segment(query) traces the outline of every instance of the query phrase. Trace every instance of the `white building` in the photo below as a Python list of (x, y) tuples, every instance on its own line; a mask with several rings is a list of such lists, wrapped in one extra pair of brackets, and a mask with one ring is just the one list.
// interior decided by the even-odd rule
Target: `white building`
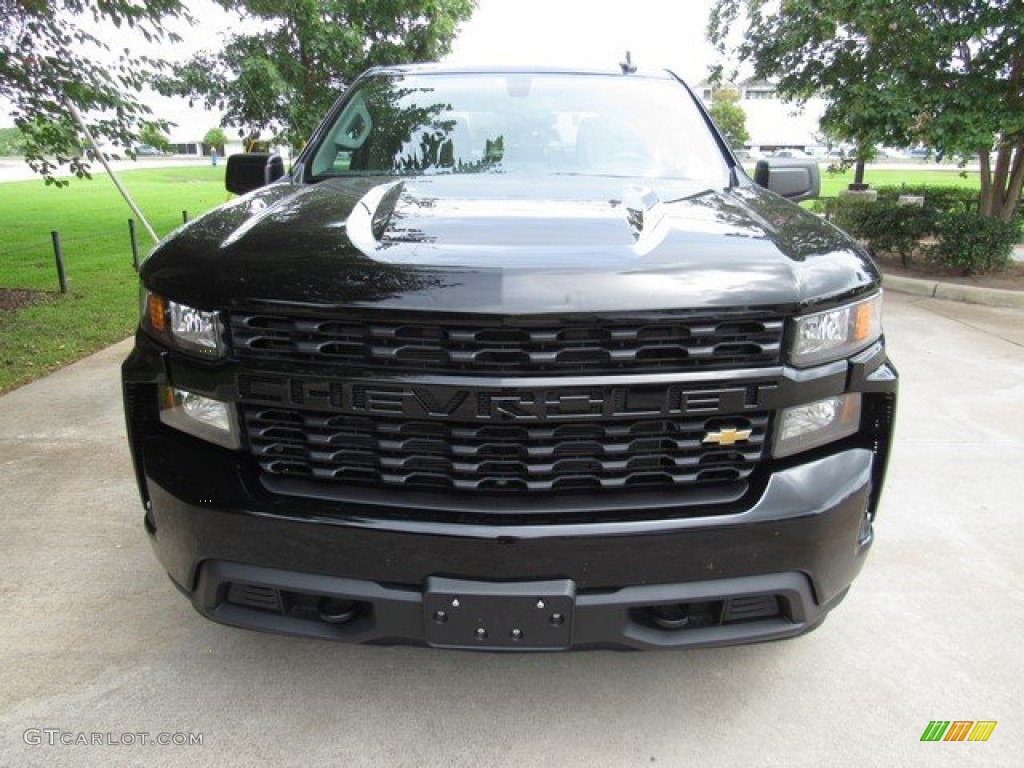
[[(739, 98), (737, 105), (743, 109), (746, 115), (746, 126), (751, 138), (746, 147), (758, 152), (766, 152), (786, 148), (808, 151), (822, 146), (824, 142), (820, 132), (820, 119), (824, 112), (825, 103), (821, 98), (810, 99), (802, 108), (777, 98), (775, 85), (767, 81), (751, 79), (726, 86), (738, 92)], [(708, 107), (713, 103), (712, 85), (704, 80), (696, 88), (698, 94)]]

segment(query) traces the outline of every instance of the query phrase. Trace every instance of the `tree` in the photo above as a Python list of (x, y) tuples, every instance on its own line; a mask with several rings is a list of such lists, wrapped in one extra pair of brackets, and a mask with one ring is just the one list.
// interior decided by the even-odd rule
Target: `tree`
[(169, 140), (165, 133), (161, 130), (161, 126), (158, 122), (147, 121), (143, 123), (139, 132), (139, 141), (143, 143), (165, 152), (169, 150), (170, 146)]
[(274, 139), (300, 148), (336, 97), (362, 70), (374, 65), (436, 60), (448, 52), (459, 23), (469, 18), (475, 7), (475, 0), (390, 0), (381, 3), (362, 0), (215, 0), (221, 5), (241, 13), (244, 18), (239, 27), (261, 31), (232, 35), (218, 52), (198, 54), (158, 82), (160, 92), (203, 100), (206, 105), (224, 112), (223, 124), (242, 129), (248, 146), (268, 130)]
[(207, 131), (203, 139), (203, 144), (210, 148), (215, 149), (222, 154), (227, 141), (227, 136), (222, 128), (218, 127), (214, 127)]
[(740, 149), (749, 141), (750, 137), (746, 127), (746, 113), (738, 103), (739, 95), (734, 88), (723, 88), (712, 90), (712, 103), (709, 109), (711, 116), (724, 135), (725, 139), (733, 149)]
[(24, 153), (25, 144), (25, 140), (21, 129), (13, 126), (8, 128), (0, 128), (0, 157), (15, 156)]
[(135, 32), (148, 41), (180, 39), (164, 29), (165, 18), (190, 18), (180, 0), (106, 0), (97, 3), (86, 0), (0, 0), (0, 97), (12, 105), (11, 116), (25, 137), (24, 157), (30, 166), (51, 184), (66, 185), (52, 176), (57, 167), (66, 163), (77, 177), (88, 177), (89, 155), (83, 152), (79, 132), (71, 120), (65, 100), (71, 100), (88, 118), (94, 137), (127, 147), (136, 139), (138, 122), (151, 112), (136, 96), (152, 71), (159, 69), (161, 63), (148, 57), (133, 56), (127, 47), (116, 54), (82, 26), (81, 17)]
[(756, 76), (776, 78), (779, 95), (800, 102), (816, 94), (827, 102), (822, 127), (832, 137), (854, 143), (863, 153), (878, 143), (906, 146), (922, 143), (941, 156), (978, 156), (981, 170), (980, 209), (983, 215), (1011, 220), (1024, 182), (1024, 4), (1017, 0), (891, 0), (854, 3), (847, 0), (715, 0), (707, 34), (723, 54), (740, 28), (746, 33), (737, 48), (738, 59), (752, 63)]

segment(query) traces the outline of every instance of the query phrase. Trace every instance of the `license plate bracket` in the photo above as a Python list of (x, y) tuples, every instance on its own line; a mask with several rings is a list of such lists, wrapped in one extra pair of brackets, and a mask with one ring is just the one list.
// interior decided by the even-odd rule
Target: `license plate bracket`
[(502, 650), (558, 650), (568, 648), (571, 644), (576, 585), (570, 580), (555, 580), (531, 582), (486, 582), (434, 577), (426, 579), (423, 601), (425, 637), (431, 646), (450, 648)]

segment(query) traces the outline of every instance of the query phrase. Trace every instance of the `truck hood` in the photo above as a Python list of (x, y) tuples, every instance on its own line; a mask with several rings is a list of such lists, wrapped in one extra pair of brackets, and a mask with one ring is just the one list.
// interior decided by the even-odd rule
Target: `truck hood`
[(454, 175), (405, 179), (355, 178), (303, 184), (286, 181), (241, 197), (192, 221), (167, 237), (142, 266), (144, 284), (177, 300), (204, 308), (237, 308), (284, 304), (318, 306), (375, 306), (404, 309), (493, 313), (545, 313), (765, 306), (794, 309), (863, 292), (877, 285), (880, 277), (867, 255), (839, 230), (775, 196), (749, 184), (722, 191), (702, 190), (679, 183), (647, 185), (617, 178)]

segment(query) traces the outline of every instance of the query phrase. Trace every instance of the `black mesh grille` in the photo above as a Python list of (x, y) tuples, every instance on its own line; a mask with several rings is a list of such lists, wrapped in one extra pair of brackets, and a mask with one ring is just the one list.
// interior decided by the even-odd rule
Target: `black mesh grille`
[(766, 412), (703, 418), (625, 420), (551, 425), (514, 425), (360, 417), (294, 409), (244, 406), (244, 418), (253, 453), (265, 473), (315, 480), (396, 487), (480, 492), (584, 490), (602, 488), (625, 489), (702, 485), (743, 480), (763, 456), (768, 420)]
[(478, 318), (455, 322), (445, 316), (430, 319), (421, 315), (407, 322), (363, 316), (329, 317), (234, 313), (230, 318), (233, 348), (241, 360), (331, 363), (363, 368), (440, 372), (513, 372), (518, 375), (539, 372), (577, 372), (686, 370), (778, 364), (783, 326), (782, 318), (760, 312), (734, 311), (709, 314), (685, 313), (649, 316), (607, 316), (599, 320), (575, 318)]

